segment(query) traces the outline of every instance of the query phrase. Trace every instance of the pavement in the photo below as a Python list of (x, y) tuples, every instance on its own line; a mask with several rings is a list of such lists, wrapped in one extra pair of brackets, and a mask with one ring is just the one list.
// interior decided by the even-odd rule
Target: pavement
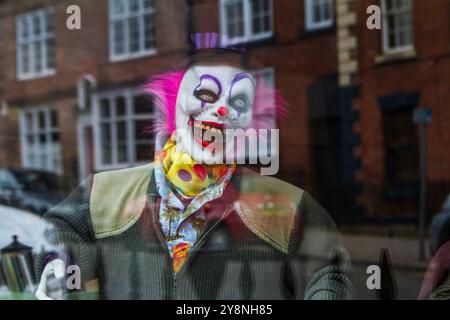
[(426, 253), (426, 258), (424, 262), (419, 259), (419, 243), (418, 239), (411, 238), (385, 237), (366, 235), (362, 235), (342, 234), (343, 241), (346, 248), (349, 252), (352, 258), (352, 261), (360, 263), (367, 263), (378, 264), (380, 257), (381, 249), (388, 249), (388, 250), (392, 264), (397, 267), (415, 269), (425, 269), (431, 259), (428, 248), (428, 242), (425, 243)]
[[(342, 234), (344, 244), (352, 259), (353, 270), (353, 282), (356, 292), (356, 299), (371, 300), (377, 299), (375, 291), (367, 288), (367, 280), (369, 276), (367, 272), (367, 267), (371, 265), (379, 265), (381, 249), (388, 249), (396, 289), (395, 300), (413, 300), (417, 299), (427, 267), (431, 258), (428, 251), (425, 262), (419, 259), (419, 243), (418, 239), (410, 238), (390, 237), (366, 235)], [(425, 247), (428, 248), (427, 242)]]

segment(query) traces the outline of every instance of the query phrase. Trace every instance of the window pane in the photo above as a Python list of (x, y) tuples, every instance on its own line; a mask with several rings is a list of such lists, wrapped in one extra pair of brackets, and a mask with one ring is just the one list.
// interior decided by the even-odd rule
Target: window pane
[(45, 14), (45, 21), (44, 19), (45, 25), (45, 31), (48, 33), (50, 33), (54, 31), (54, 26), (53, 17), (54, 15), (52, 11), (47, 11)]
[(29, 152), (31, 153), (29, 153), (27, 158), (28, 160), (28, 166), (32, 168), (36, 167), (37, 165), (36, 161), (36, 157), (35, 157), (34, 153)]
[(254, 17), (253, 20), (253, 33), (259, 33), (263, 31), (261, 27), (261, 19), (258, 17)]
[(150, 114), (154, 112), (153, 104), (150, 98), (145, 96), (135, 96), (133, 100), (133, 107), (134, 114)]
[(46, 144), (47, 142), (47, 135), (45, 134), (40, 134), (39, 137), (39, 143), (42, 144)]
[(46, 128), (45, 113), (44, 111), (39, 111), (38, 114), (38, 126), (39, 130), (44, 130)]
[(54, 38), (50, 38), (46, 40), (45, 45), (46, 43), (45, 47), (47, 63), (47, 69), (54, 69), (55, 65), (55, 53)]
[(386, 5), (386, 9), (388, 10), (391, 10), (394, 6), (394, 0), (385, 0)]
[(101, 152), (102, 158), (102, 163), (105, 164), (111, 164), (112, 160), (111, 153), (111, 125), (108, 123), (103, 123), (100, 127)]
[(236, 34), (237, 37), (241, 37), (244, 36), (244, 23), (243, 21), (239, 21), (237, 25), (237, 29)]
[(51, 126), (53, 129), (58, 128), (58, 115), (56, 110), (51, 110), (50, 112), (50, 116)]
[(313, 7), (313, 21), (316, 22), (320, 22), (322, 20), (321, 17), (321, 8), (320, 4), (316, 3)]
[(35, 72), (41, 72), (43, 68), (42, 67), (42, 45), (40, 41), (39, 41), (34, 44), (35, 68)]
[(33, 121), (33, 114), (29, 112), (27, 112), (25, 116), (25, 122), (26, 128), (23, 128), (28, 132), (34, 131), (33, 130), (34, 126)]
[(325, 1), (324, 3), (323, 14), (323, 20), (330, 20), (332, 15), (331, 7), (331, 3), (329, 1)]
[(136, 141), (140, 140), (144, 140), (148, 139), (150, 135), (148, 130), (149, 122), (145, 120), (140, 120), (135, 122), (135, 135), (134, 137)]
[(121, 20), (113, 23), (114, 33), (114, 50), (115, 54), (122, 54), (125, 52), (124, 37), (124, 30), (125, 26), (123, 20)]
[(32, 146), (34, 143), (34, 135), (30, 134), (31, 135), (27, 135), (26, 138), (26, 142), (28, 146), (28, 148), (32, 148)]
[(19, 21), (20, 34), (20, 38), (24, 40), (26, 40), (29, 36), (29, 26), (28, 19), (25, 17), (21, 17)]
[(19, 49), (20, 50), (21, 62), (21, 71), (22, 73), (26, 73), (30, 72), (30, 66), (29, 59), (30, 61), (29, 51), (30, 49), (28, 44), (23, 44), (25, 45), (21, 45)]
[(35, 13), (32, 17), (33, 34), (36, 36), (37, 36), (41, 35), (42, 31), (41, 26), (41, 22), (40, 15), (36, 14)]
[(117, 123), (117, 140), (120, 142), (126, 142), (127, 138), (126, 129), (126, 125), (125, 121), (121, 121)]
[(46, 170), (46, 169), (50, 170), (50, 168), (48, 162), (48, 158), (47, 154), (43, 153), (42, 153), (40, 158), (41, 160), (40, 159), (40, 164), (38, 165), (40, 169)]
[(153, 0), (144, 0), (143, 2), (144, 8), (149, 9), (147, 8), (152, 8), (153, 6)]
[(53, 144), (58, 143), (59, 143), (60, 139), (60, 134), (56, 132), (55, 132), (51, 134), (51, 141)]
[(240, 1), (236, 3), (228, 4), (225, 8), (226, 12), (227, 24), (227, 32), (229, 38), (240, 37), (244, 36), (244, 18), (243, 14), (244, 12), (243, 3), (244, 2)]
[(264, 31), (270, 31), (271, 29), (270, 20), (270, 16), (266, 15), (263, 20), (263, 25)]
[(139, 10), (139, 5), (140, 1), (138, 0), (128, 0), (129, 6), (129, 11), (132, 13), (138, 12)]
[(120, 97), (116, 98), (116, 113), (117, 117), (121, 117), (126, 115), (126, 102), (124, 97)]
[(136, 161), (139, 162), (146, 162), (151, 161), (151, 160), (153, 157), (153, 148), (151, 144), (137, 144), (136, 147)]
[(252, 3), (252, 11), (253, 15), (259, 15), (261, 12), (262, 8), (261, 4), (261, 0), (253, 0)]
[(132, 17), (129, 21), (129, 26), (130, 38), (129, 43), (130, 47), (129, 50), (131, 53), (134, 52), (138, 52), (140, 49), (140, 35), (139, 18), (137, 17)]
[(122, 163), (120, 164), (126, 163), (128, 162), (127, 151), (127, 144), (123, 143), (118, 143), (117, 157), (118, 163)]
[(123, 0), (113, 0), (112, 3), (112, 11), (114, 15), (123, 14), (125, 11), (125, 1)]
[(154, 19), (153, 14), (148, 14), (144, 15), (144, 42), (145, 49), (150, 49), (155, 47), (154, 38), (154, 31), (155, 33), (154, 26)]
[(120, 163), (124, 163), (128, 161), (127, 156), (127, 130), (125, 121), (121, 121), (117, 123), (117, 152), (118, 162)]
[(109, 99), (102, 99), (100, 102), (100, 114), (101, 118), (105, 119), (110, 118), (110, 104)]

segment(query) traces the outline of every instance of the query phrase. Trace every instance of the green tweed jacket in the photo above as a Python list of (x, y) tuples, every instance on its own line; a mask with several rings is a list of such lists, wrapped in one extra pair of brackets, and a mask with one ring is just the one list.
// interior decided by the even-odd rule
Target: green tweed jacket
[[(323, 208), (307, 193), (300, 189), (277, 179), (260, 175), (247, 169), (238, 169), (221, 198), (212, 201), (207, 225), (200, 235), (196, 244), (180, 271), (174, 275), (172, 268), (172, 262), (163, 240), (158, 216), (159, 198), (153, 176), (153, 164), (145, 166), (96, 174), (85, 181), (63, 202), (48, 212), (45, 217), (53, 226), (53, 231), (48, 234), (49, 241), (64, 248), (71, 262), (80, 266), (83, 289), (94, 280), (98, 285), (98, 298), (103, 299), (352, 299), (353, 291), (349, 275), (351, 267), (348, 255), (343, 247), (335, 225)], [(36, 271), (39, 276), (49, 257), (45, 253), (36, 258)]]

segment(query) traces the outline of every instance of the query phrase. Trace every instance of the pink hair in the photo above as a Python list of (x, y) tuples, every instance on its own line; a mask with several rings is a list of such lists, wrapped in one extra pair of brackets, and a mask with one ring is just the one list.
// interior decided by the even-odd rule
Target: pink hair
[[(185, 69), (184, 71), (169, 72), (153, 76), (149, 80), (143, 87), (144, 92), (152, 96), (155, 105), (159, 111), (160, 117), (149, 126), (149, 131), (156, 132), (161, 132), (170, 134), (176, 129), (175, 125), (176, 105), (179, 88), (185, 73)], [(282, 119), (287, 113), (287, 104), (281, 95), (279, 91), (266, 85), (262, 78), (257, 80), (257, 85), (253, 110), (253, 117), (252, 128), (259, 129), (265, 128), (270, 129), (277, 125), (273, 118)]]
[(271, 87), (267, 86), (263, 78), (258, 77), (253, 108), (253, 118), (252, 127), (256, 129), (272, 129), (276, 127), (276, 120), (282, 120), (288, 114), (287, 103), (279, 91)]
[(178, 93), (185, 71), (180, 71), (176, 72), (169, 72), (153, 76), (149, 80), (143, 87), (144, 92), (151, 95), (154, 103), (159, 112), (159, 118), (153, 122), (149, 129), (151, 132), (161, 132), (169, 134), (175, 131), (175, 125), (176, 105)]

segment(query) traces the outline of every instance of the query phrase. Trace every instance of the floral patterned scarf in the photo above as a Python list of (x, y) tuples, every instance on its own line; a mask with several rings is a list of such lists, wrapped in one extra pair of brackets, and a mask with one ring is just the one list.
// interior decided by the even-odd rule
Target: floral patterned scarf
[(236, 165), (209, 165), (197, 164), (187, 152), (177, 150), (174, 136), (169, 138), (159, 135), (156, 140), (155, 159), (155, 181), (161, 198), (159, 214), (159, 219), (170, 255), (173, 260), (173, 268), (175, 272), (179, 271), (197, 240), (203, 225), (206, 220), (206, 213), (203, 209), (208, 202), (221, 197), (235, 170)]

